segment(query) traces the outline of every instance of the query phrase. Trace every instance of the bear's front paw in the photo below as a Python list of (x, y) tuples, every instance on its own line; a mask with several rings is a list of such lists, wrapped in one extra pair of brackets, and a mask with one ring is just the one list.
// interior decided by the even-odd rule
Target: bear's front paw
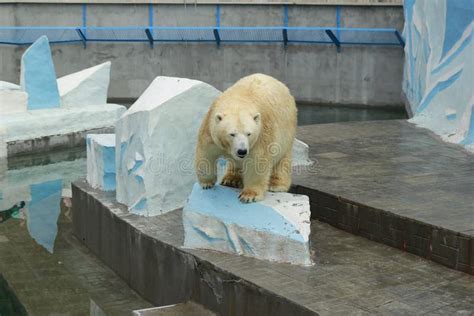
[(221, 182), (221, 184), (225, 186), (237, 188), (241, 188), (242, 186), (242, 179), (240, 175), (236, 175), (232, 174), (233, 175), (226, 174), (223, 178)]
[(213, 186), (214, 188), (215, 182), (213, 181), (207, 181), (201, 182), (200, 180), (200, 185), (204, 190), (211, 189)]
[(263, 194), (260, 194), (253, 190), (249, 189), (246, 189), (242, 190), (239, 196), (239, 200), (243, 203), (249, 203), (258, 201), (263, 200)]

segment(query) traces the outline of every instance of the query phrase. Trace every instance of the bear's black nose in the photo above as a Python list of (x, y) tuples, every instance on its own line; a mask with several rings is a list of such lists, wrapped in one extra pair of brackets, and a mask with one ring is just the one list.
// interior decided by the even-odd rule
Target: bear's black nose
[(244, 158), (247, 154), (247, 150), (245, 149), (239, 149), (237, 150), (237, 154), (240, 158)]

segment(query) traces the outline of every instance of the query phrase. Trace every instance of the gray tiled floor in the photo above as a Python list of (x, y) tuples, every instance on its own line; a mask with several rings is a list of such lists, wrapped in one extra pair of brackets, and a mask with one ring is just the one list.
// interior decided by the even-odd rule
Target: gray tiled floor
[(465, 310), (474, 311), (474, 278), (465, 274), (453, 271), (425, 260), (338, 230), (326, 224), (315, 221), (312, 224), (312, 246), (316, 260), (315, 266), (308, 268), (278, 264), (265, 264), (244, 258), (236, 260), (221, 261), (218, 265), (231, 271), (236, 271), (240, 276), (277, 293), (283, 295), (320, 313), (331, 315), (338, 313), (357, 313), (385, 314), (391, 311), (396, 314), (402, 314), (401, 306), (412, 314), (417, 314), (435, 312), (441, 314), (453, 308), (453, 304), (461, 304), (456, 307), (459, 311)]
[(311, 169), (294, 176), (294, 184), (298, 184), (345, 198), (358, 203), (404, 216), (435, 226), (474, 236), (474, 155), (467, 152), (459, 146), (446, 143), (427, 130), (419, 128), (405, 121), (386, 121), (356, 122), (305, 126), (299, 127), (297, 137), (310, 145), (310, 157), (317, 162)]
[(95, 257), (73, 236), (69, 210), (63, 207), (58, 224), (59, 231), (55, 243), (55, 252), (51, 254), (33, 240), (30, 236), (26, 227), (21, 221), (11, 220), (0, 224), (0, 271), (30, 315), (89, 315), (90, 307), (96, 305), (109, 315), (130, 315), (132, 310), (142, 308), (151, 307), (151, 304), (142, 299), (121, 280), (118, 276)]

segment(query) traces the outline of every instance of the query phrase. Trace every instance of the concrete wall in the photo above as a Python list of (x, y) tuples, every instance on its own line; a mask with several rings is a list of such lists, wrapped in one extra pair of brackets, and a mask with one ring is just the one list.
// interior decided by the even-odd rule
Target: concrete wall
[(431, 129), (447, 141), (464, 145), (468, 149), (474, 152), (474, 97), (473, 93), (474, 63), (474, 47), (472, 41), (474, 29), (474, 8), (472, 0), (407, 0), (405, 10), (407, 22), (405, 32), (407, 43), (405, 48), (406, 58), (403, 87), (408, 103), (409, 108), (414, 115), (410, 121), (420, 126)]
[[(223, 44), (219, 49), (214, 44), (156, 44), (152, 50), (147, 43), (89, 43), (85, 50), (80, 44), (53, 45), (52, 49), (57, 75), (61, 76), (108, 60), (112, 61), (111, 81), (109, 98), (128, 98), (139, 97), (154, 77), (161, 75), (189, 77), (207, 82), (221, 89), (227, 88), (242, 76), (256, 72), (261, 72), (277, 77), (288, 85), (298, 101), (329, 103), (377, 105), (401, 105), (401, 89), (403, 58), (403, 50), (399, 47), (363, 46), (343, 46), (341, 53), (336, 53), (334, 45), (290, 45), (285, 49), (282, 44), (246, 45)], [(9, 21), (0, 20), (3, 25), (81, 25), (81, 6), (73, 4), (1, 4), (0, 12), (11, 12)], [(341, 11), (341, 25), (349, 27), (392, 27), (402, 30), (404, 20), (402, 6), (342, 6)], [(215, 25), (215, 5), (186, 5), (161, 4), (154, 6), (154, 25), (183, 26), (206, 26)], [(279, 5), (221, 5), (221, 25), (248, 26), (283, 25), (283, 7)], [(148, 6), (142, 4), (120, 5), (87, 5), (87, 25), (105, 26), (147, 25), (148, 21)], [(289, 26), (335, 26), (336, 6), (289, 6)], [(24, 48), (0, 47), (2, 59), (0, 80), (18, 82), (20, 57)]]
[[(20, 60), (18, 56), (20, 49), (17, 47), (4, 45), (0, 45), (0, 81), (5, 81), (14, 82), (19, 84), (20, 69), (19, 65)], [(0, 5), (0, 26), (7, 26), (16, 25), (14, 10), (16, 6), (10, 5)]]

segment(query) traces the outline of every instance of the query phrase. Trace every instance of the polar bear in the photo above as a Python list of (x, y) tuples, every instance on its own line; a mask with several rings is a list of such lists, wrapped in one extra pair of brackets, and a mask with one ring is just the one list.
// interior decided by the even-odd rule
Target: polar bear
[(266, 191), (283, 192), (289, 189), (291, 182), (291, 152), (297, 124), (297, 110), (295, 101), (288, 88), (284, 84), (272, 77), (262, 74), (253, 74), (241, 79), (228, 89), (214, 101), (204, 119), (200, 128), (196, 150), (195, 165), (198, 181), (203, 189), (208, 189), (214, 186), (217, 179), (217, 159), (222, 156), (227, 160), (226, 172), (220, 184), (242, 189), (239, 196), (240, 201), (246, 203), (262, 200)]

